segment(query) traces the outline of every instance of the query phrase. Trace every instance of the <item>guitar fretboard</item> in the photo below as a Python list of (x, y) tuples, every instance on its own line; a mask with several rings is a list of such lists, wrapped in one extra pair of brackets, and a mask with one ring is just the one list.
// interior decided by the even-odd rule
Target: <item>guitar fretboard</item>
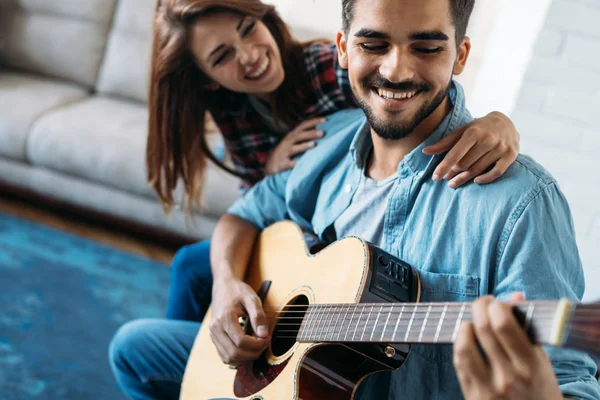
[[(471, 303), (421, 303), (417, 304), (401, 303), (376, 303), (372, 304), (320, 304), (308, 306), (296, 338), (302, 342), (357, 342), (390, 343), (418, 343), (441, 344), (454, 342), (462, 321), (472, 321)], [(557, 338), (562, 339), (562, 327), (564, 327), (565, 312), (571, 312), (567, 303), (552, 301), (538, 301), (517, 304), (518, 315), (522, 316), (521, 321), (526, 332), (536, 343), (558, 345)]]

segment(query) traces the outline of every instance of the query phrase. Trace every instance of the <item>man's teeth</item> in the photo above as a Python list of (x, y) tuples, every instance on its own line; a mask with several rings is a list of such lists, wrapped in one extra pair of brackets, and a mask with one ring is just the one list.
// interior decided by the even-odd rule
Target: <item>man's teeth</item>
[(260, 76), (266, 71), (269, 66), (270, 62), (268, 57), (265, 57), (264, 61), (262, 62), (260, 66), (254, 73), (246, 75), (248, 76), (246, 77), (252, 78), (256, 78)]
[(409, 99), (415, 96), (417, 92), (416, 91), (408, 92), (396, 92), (387, 90), (380, 88), (377, 89), (379, 95), (384, 98), (391, 99)]

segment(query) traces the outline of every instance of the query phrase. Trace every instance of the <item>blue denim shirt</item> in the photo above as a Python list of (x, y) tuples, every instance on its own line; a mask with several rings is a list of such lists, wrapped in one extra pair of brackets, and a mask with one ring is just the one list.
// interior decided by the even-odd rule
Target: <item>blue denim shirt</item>
[[(437, 129), (399, 164), (397, 181), (387, 207), (382, 248), (418, 268), (422, 283), (421, 301), (470, 301), (489, 293), (504, 299), (514, 291), (522, 291), (529, 300), (566, 298), (580, 301), (584, 291), (584, 277), (576, 243), (572, 219), (568, 204), (553, 177), (531, 158), (521, 154), (501, 179), (490, 185), (480, 186), (471, 183), (456, 190), (449, 188), (446, 183), (432, 181), (432, 173), (443, 157), (424, 155), (422, 149), (473, 120), (465, 106), (464, 92), (458, 83), (454, 83), (451, 93), (454, 107)], [(325, 232), (350, 204), (360, 179), (364, 144), (370, 142), (368, 122), (360, 109), (335, 113), (321, 127), (327, 134), (316, 147), (300, 158), (295, 169), (264, 179), (228, 210), (262, 229), (277, 221), (290, 219), (326, 240)], [(380, 399), (442, 399), (461, 398), (461, 392), (452, 363), (452, 346), (413, 345), (411, 354), (403, 367), (397, 371), (375, 374), (364, 381), (358, 392), (359, 398)], [(597, 367), (587, 355), (571, 350), (547, 348), (563, 393), (568, 397), (600, 400), (600, 387), (594, 376)]]

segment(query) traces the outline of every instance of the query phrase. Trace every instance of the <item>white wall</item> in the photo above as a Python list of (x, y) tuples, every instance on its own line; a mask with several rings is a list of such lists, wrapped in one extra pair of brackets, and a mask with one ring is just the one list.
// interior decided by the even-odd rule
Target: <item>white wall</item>
[(585, 299), (600, 299), (600, 176), (597, 172), (600, 149), (600, 129), (598, 123), (600, 115), (600, 0), (554, 0), (536, 46), (533, 58), (529, 66), (516, 107), (512, 116), (522, 135), (521, 146), (523, 152), (531, 155), (551, 172), (558, 180), (570, 204), (574, 218), (578, 242), (586, 276), (587, 287)]
[(481, 116), (495, 110), (510, 114), (515, 106), (523, 78), (531, 57), (535, 43), (545, 19), (551, 0), (478, 0), (475, 7), (470, 34), (473, 45), (473, 56), (467, 69), (467, 77), (469, 81), (468, 106), (474, 116)]

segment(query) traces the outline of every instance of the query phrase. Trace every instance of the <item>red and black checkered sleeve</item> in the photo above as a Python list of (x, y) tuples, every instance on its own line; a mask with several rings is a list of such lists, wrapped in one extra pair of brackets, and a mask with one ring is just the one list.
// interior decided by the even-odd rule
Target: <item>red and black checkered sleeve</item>
[(339, 65), (337, 49), (335, 45), (317, 43), (310, 46), (305, 50), (305, 60), (312, 91), (314, 92), (313, 100), (311, 106), (315, 114), (324, 115), (333, 113), (344, 109), (357, 107), (353, 96), (348, 77), (348, 72)]

